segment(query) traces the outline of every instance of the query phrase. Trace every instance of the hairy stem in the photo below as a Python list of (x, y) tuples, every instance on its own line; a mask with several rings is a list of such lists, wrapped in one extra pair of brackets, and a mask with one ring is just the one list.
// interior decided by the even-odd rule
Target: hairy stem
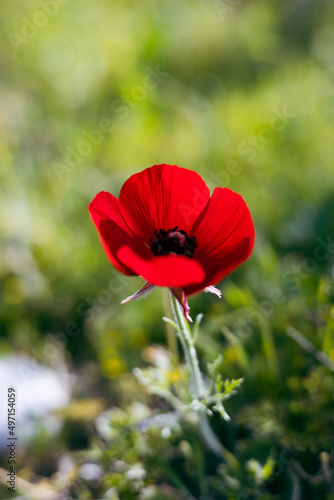
[(201, 399), (204, 395), (204, 385), (202, 375), (200, 371), (196, 352), (189, 328), (180, 306), (176, 298), (171, 293), (171, 301), (172, 309), (175, 321), (178, 327), (180, 340), (184, 351), (187, 364), (189, 369), (192, 382), (195, 392), (196, 399)]
[[(185, 354), (185, 358), (187, 363), (191, 378), (192, 384), (194, 388), (194, 397), (199, 400), (203, 399), (205, 392), (203, 378), (200, 370), (196, 351), (189, 327), (182, 310), (176, 298), (171, 293), (171, 302), (175, 323), (177, 324), (178, 328), (179, 337)], [(205, 441), (212, 452), (219, 456), (226, 456), (226, 451), (212, 430), (209, 424), (207, 415), (205, 410), (200, 410), (199, 415), (202, 434)]]
[[(174, 366), (178, 366), (180, 361), (178, 345), (175, 331), (173, 327), (166, 322), (166, 330), (167, 342), (169, 350), (170, 356), (171, 361)], [(163, 304), (165, 312), (166, 317), (169, 318), (172, 312), (170, 303), (168, 299), (169, 294), (167, 289), (163, 289)]]

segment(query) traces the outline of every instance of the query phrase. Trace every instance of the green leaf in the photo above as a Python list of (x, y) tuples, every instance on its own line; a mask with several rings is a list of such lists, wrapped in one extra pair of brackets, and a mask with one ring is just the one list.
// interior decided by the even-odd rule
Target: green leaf
[(192, 335), (194, 343), (195, 343), (198, 335), (199, 329), (199, 327), (204, 315), (202, 314), (198, 314), (196, 317), (193, 329)]
[(176, 323), (172, 320), (166, 317), (163, 317), (162, 320), (173, 327), (176, 331), (178, 333), (179, 333), (179, 329)]

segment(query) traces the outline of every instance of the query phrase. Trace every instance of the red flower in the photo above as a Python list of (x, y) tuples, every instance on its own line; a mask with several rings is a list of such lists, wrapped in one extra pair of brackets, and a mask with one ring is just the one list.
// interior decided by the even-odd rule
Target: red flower
[(227, 188), (216, 188), (211, 197), (208, 187), (197, 173), (174, 165), (159, 164), (147, 169), (130, 177), (121, 188), (119, 199), (107, 192), (98, 193), (88, 208), (101, 238), (107, 256), (116, 269), (124, 274), (143, 277), (146, 281), (145, 285), (137, 292), (123, 302), (137, 298), (157, 286), (169, 287), (182, 306), (186, 317), (190, 320), (187, 296), (203, 290), (221, 295), (220, 291), (213, 286), (233, 270), (249, 256), (254, 244), (255, 232), (250, 212), (241, 196)]

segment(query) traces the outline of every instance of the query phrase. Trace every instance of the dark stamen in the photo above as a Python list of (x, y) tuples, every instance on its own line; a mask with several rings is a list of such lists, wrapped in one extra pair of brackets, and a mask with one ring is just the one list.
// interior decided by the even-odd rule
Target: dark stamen
[(188, 257), (192, 258), (195, 250), (197, 247), (196, 237), (192, 237), (188, 236), (184, 230), (179, 230), (177, 225), (174, 228), (166, 230), (162, 229), (154, 231), (155, 240), (153, 237), (150, 239), (152, 252), (156, 255), (164, 255), (173, 254), (184, 255)]

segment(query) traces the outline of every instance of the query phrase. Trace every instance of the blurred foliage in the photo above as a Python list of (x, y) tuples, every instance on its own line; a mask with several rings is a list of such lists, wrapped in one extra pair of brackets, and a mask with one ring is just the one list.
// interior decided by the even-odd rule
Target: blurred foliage
[[(293, 326), (328, 360), (334, 360), (334, 226), (332, 141), (333, 137), (334, 5), (330, 0), (265, 1), (199, 0), (174, 3), (165, 0), (81, 2), (77, 0), (46, 0), (26, 2), (3, 0), (0, 6), (2, 42), (0, 50), (0, 194), (0, 353), (26, 353), (46, 365), (58, 364), (48, 346), (54, 346), (73, 376), (71, 405), (60, 413), (61, 426), (55, 436), (43, 430), (21, 449), (19, 476), (34, 485), (33, 494), (23, 490), (27, 498), (133, 499), (330, 500), (334, 495), (333, 403), (334, 387), (333, 370), (287, 335), (287, 327)], [(166, 343), (162, 295), (156, 290), (145, 302), (120, 305), (121, 300), (139, 288), (141, 279), (119, 276), (108, 263), (86, 209), (89, 202), (102, 188), (116, 195), (128, 176), (156, 163), (170, 163), (198, 171), (212, 190), (216, 185), (227, 186), (241, 193), (250, 207), (258, 233), (253, 258), (222, 283), (223, 300), (203, 294), (189, 300), (193, 315), (205, 313), (197, 341), (202, 366), (222, 355), (221, 377), (232, 379), (245, 378), (237, 395), (225, 404), (232, 421), (227, 422), (216, 412), (211, 425), (228, 452), (223, 460), (212, 455), (200, 440), (192, 413), (178, 421), (166, 400), (148, 394), (131, 373), (134, 368), (150, 366), (157, 345)], [(182, 375), (172, 373), (170, 383), (182, 383)], [(167, 414), (166, 421), (153, 420), (160, 414)]]

